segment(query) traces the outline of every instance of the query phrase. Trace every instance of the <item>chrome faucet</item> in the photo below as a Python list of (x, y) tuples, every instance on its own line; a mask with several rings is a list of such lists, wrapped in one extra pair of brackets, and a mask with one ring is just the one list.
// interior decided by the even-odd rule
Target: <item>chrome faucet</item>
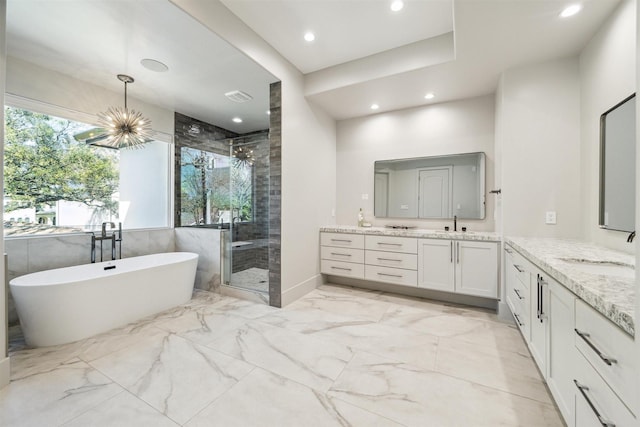
[(115, 223), (111, 222), (103, 222), (101, 228), (101, 237), (105, 238), (106, 236), (107, 238), (106, 231), (106, 226), (109, 225), (111, 229), (117, 228), (116, 227)]
[(120, 249), (120, 259), (122, 255), (121, 251), (122, 233), (122, 223), (119, 223), (118, 230), (111, 233), (111, 235), (107, 236), (107, 225), (109, 225), (110, 229), (115, 229), (116, 227), (115, 223), (111, 222), (103, 222), (101, 226), (101, 236), (96, 238), (95, 233), (91, 232), (91, 263), (96, 263), (96, 241), (100, 241), (100, 261), (103, 261), (103, 240), (111, 240), (111, 259), (116, 260), (117, 258), (116, 243), (119, 243)]
[(632, 243), (636, 235), (636, 231), (635, 230), (628, 236), (627, 241), (627, 242)]

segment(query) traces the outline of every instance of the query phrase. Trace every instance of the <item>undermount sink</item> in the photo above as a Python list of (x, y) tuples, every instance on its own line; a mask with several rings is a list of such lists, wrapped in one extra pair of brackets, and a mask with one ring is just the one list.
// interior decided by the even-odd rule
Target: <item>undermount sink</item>
[(633, 265), (620, 262), (610, 261), (605, 261), (589, 260), (577, 258), (560, 258), (559, 260), (578, 270), (589, 274), (600, 275), (608, 275), (620, 277), (631, 278), (635, 278), (635, 268)]

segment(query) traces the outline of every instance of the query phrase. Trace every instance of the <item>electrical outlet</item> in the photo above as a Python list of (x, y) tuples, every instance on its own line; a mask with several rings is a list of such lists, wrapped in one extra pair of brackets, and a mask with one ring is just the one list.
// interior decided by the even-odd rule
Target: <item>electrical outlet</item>
[(554, 211), (547, 211), (546, 213), (545, 220), (546, 224), (550, 224), (552, 225), (556, 224), (556, 212)]

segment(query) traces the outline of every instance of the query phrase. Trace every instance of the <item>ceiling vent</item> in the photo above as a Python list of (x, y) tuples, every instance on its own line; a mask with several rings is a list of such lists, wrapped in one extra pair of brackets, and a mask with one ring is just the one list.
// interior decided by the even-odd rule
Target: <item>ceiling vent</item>
[(237, 90), (236, 90), (228, 92), (224, 95), (232, 101), (239, 103), (243, 103), (252, 100), (253, 98), (252, 96), (244, 92)]

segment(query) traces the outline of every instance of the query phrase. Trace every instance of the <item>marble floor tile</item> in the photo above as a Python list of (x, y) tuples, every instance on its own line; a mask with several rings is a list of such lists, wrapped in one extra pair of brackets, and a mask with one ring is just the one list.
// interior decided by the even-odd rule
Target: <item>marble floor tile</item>
[(178, 318), (161, 321), (156, 324), (158, 328), (174, 333), (193, 342), (205, 345), (220, 337), (235, 333), (235, 331), (249, 323), (251, 320), (244, 317), (234, 315), (232, 311), (221, 312), (210, 309), (201, 308), (189, 312)]
[(515, 353), (501, 349), (478, 345), (455, 339), (441, 338), (438, 345), (437, 358), (435, 370), (439, 372), (487, 386), (542, 402), (551, 404), (551, 398), (533, 361), (528, 353)]
[(262, 303), (225, 296), (224, 299), (208, 306), (206, 310), (232, 313), (236, 316), (244, 317), (249, 319), (253, 319), (272, 313), (279, 311), (280, 309)]
[(126, 426), (147, 427), (177, 427), (177, 424), (128, 392), (124, 391), (101, 403), (85, 412), (67, 423), (62, 424), (62, 427), (121, 427)]
[(260, 367), (318, 390), (326, 391), (354, 354), (345, 346), (338, 343), (320, 340), (295, 332), (257, 322), (252, 322), (223, 337), (210, 342), (207, 346), (233, 357)]
[(400, 295), (401, 294), (381, 293), (378, 298), (383, 301), (390, 302), (398, 306), (405, 307), (421, 308), (430, 311), (437, 311), (446, 314), (458, 315), (467, 317), (504, 323), (498, 317), (495, 311), (486, 308), (466, 306), (449, 302), (444, 302), (422, 298)]
[(283, 310), (305, 310), (314, 309), (336, 314), (342, 314), (349, 317), (365, 320), (376, 321), (380, 320), (389, 307), (389, 304), (374, 297), (378, 294), (371, 291), (364, 292), (360, 290), (355, 290), (351, 288), (321, 286), (286, 307)]
[(310, 388), (267, 371), (257, 368), (246, 377), (186, 424), (187, 427), (223, 426), (228, 427), (262, 427), (266, 426), (291, 427), (303, 426), (308, 427), (342, 427), (346, 426), (389, 427), (401, 427), (401, 425), (385, 418), (339, 400), (330, 398)]
[(421, 333), (434, 335), (440, 337), (450, 337), (479, 345), (502, 348), (516, 352), (527, 352), (526, 347), (517, 328), (513, 325), (455, 314), (438, 313), (433, 310), (426, 311), (412, 307), (403, 307), (398, 309), (391, 311), (382, 319), (380, 323), (408, 329)]
[(422, 371), (411, 365), (398, 363), (385, 358), (364, 353), (358, 353), (345, 369), (329, 391), (328, 395), (342, 400), (408, 426), (436, 426), (440, 427), (467, 426), (481, 427), (508, 426), (546, 427), (556, 424), (559, 418), (553, 406), (445, 375), (436, 372)]
[(12, 426), (27, 427), (55, 426), (73, 418), (99, 403), (121, 392), (122, 388), (84, 362), (78, 359), (73, 359), (54, 368), (47, 372), (41, 372), (13, 379), (9, 385), (0, 390), (0, 425), (6, 427)]
[(93, 366), (163, 414), (180, 424), (185, 422), (228, 389), (253, 369), (251, 365), (167, 332), (162, 336), (150, 337), (133, 346), (116, 352), (91, 362)]

